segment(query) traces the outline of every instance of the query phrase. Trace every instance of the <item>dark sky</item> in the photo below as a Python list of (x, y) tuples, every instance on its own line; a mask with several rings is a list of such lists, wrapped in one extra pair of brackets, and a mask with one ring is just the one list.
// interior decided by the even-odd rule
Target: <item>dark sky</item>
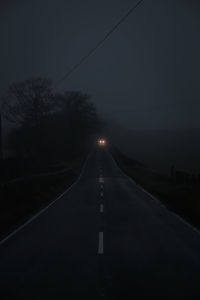
[[(200, 127), (199, 113), (200, 109), (200, 6), (196, 0), (146, 0), (96, 53), (58, 88), (65, 90), (77, 89), (91, 94), (100, 112), (111, 119), (118, 120), (129, 128), (135, 129), (158, 128), (177, 128)], [(0, 31), (1, 37), (0, 60), (1, 72), (0, 89), (1, 95), (9, 83), (33, 76), (44, 76), (57, 80), (98, 42), (105, 34), (129, 9), (137, 1), (131, 0), (32, 0), (0, 1)]]

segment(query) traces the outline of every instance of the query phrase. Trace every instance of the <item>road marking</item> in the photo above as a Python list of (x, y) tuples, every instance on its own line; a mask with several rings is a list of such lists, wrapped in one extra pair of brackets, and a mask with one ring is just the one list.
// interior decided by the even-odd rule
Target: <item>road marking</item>
[(126, 178), (130, 181), (129, 182), (133, 183), (138, 189), (142, 191), (153, 199), (160, 207), (166, 211), (172, 216), (173, 216), (182, 223), (194, 232), (198, 234), (200, 237), (200, 231), (192, 225), (185, 220), (180, 216), (173, 212), (169, 211), (165, 205), (163, 205), (159, 199), (146, 190), (140, 185), (138, 184), (129, 176), (119, 168), (113, 158), (112, 159), (116, 166), (124, 176)]
[(98, 254), (101, 254), (101, 256), (104, 252), (103, 235), (103, 232), (99, 232), (99, 241), (98, 250)]
[(100, 196), (103, 197), (103, 191), (101, 191)]
[(100, 213), (104, 213), (103, 212), (104, 207), (103, 204), (100, 204)]
[(99, 183), (104, 183), (104, 179), (101, 175), (99, 178)]
[(83, 175), (86, 168), (86, 166), (93, 152), (94, 151), (90, 152), (83, 166), (80, 174), (76, 181), (70, 186), (60, 195), (46, 206), (37, 213), (30, 218), (23, 224), (21, 225), (5, 237), (4, 239), (0, 240), (0, 246), (3, 244), (22, 230), (36, 219), (39, 217), (59, 200), (71, 190), (75, 187), (76, 183), (77, 185)]
[(101, 189), (104, 189), (104, 187), (102, 183), (101, 185)]

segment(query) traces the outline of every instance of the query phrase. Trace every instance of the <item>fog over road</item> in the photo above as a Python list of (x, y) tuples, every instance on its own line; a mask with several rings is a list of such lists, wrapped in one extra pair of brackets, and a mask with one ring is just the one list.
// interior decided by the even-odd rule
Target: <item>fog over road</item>
[(120, 171), (110, 154), (103, 146), (92, 152), (87, 161), (80, 178), (74, 186), (40, 215), (10, 238), (0, 245), (0, 299), (143, 299), (200, 299), (200, 235), (196, 230), (169, 211), (158, 201), (146, 193), (129, 178)]

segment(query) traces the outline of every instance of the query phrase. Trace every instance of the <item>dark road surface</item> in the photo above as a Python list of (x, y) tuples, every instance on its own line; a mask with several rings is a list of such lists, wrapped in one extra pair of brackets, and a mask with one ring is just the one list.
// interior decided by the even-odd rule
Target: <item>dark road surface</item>
[(158, 201), (139, 188), (134, 182), (121, 172), (106, 149), (95, 149), (89, 157), (79, 180), (68, 192), (30, 223), (6, 241), (0, 245), (0, 299), (7, 299), (94, 299), (200, 299), (200, 234), (190, 226), (170, 212)]

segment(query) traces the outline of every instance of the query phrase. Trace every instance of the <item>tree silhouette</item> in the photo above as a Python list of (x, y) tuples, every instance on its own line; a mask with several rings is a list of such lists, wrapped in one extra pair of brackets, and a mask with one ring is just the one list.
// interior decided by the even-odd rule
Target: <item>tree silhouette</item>
[(82, 93), (78, 91), (70, 91), (72, 92), (67, 92), (63, 95), (57, 95), (57, 104), (60, 109), (61, 115), (62, 113), (65, 119), (66, 119), (68, 123), (70, 123), (71, 128), (77, 128), (81, 129), (82, 133), (85, 130), (87, 134), (91, 131), (92, 132), (97, 125), (97, 115), (96, 110), (94, 104), (90, 101), (91, 97), (87, 94)]
[(3, 116), (17, 125), (10, 134), (9, 139), (10, 146), (15, 152), (19, 156), (36, 158), (38, 160), (48, 159), (49, 157), (56, 160), (57, 158), (64, 159), (69, 158), (73, 156), (77, 156), (87, 148), (87, 143), (90, 135), (94, 133), (98, 126), (98, 119), (94, 105), (91, 101), (89, 95), (79, 92), (74, 91), (61, 94), (54, 95), (52, 91), (52, 81), (40, 78), (32, 78), (19, 83), (14, 83), (9, 87), (6, 95), (3, 100)]
[(11, 84), (8, 89), (7, 93), (2, 99), (2, 112), (4, 117), (9, 121), (18, 125), (22, 125), (37, 126), (41, 121), (45, 117), (51, 113), (54, 109), (55, 104), (52, 89), (52, 83), (50, 80), (41, 78), (32, 78), (22, 82), (16, 83)]

